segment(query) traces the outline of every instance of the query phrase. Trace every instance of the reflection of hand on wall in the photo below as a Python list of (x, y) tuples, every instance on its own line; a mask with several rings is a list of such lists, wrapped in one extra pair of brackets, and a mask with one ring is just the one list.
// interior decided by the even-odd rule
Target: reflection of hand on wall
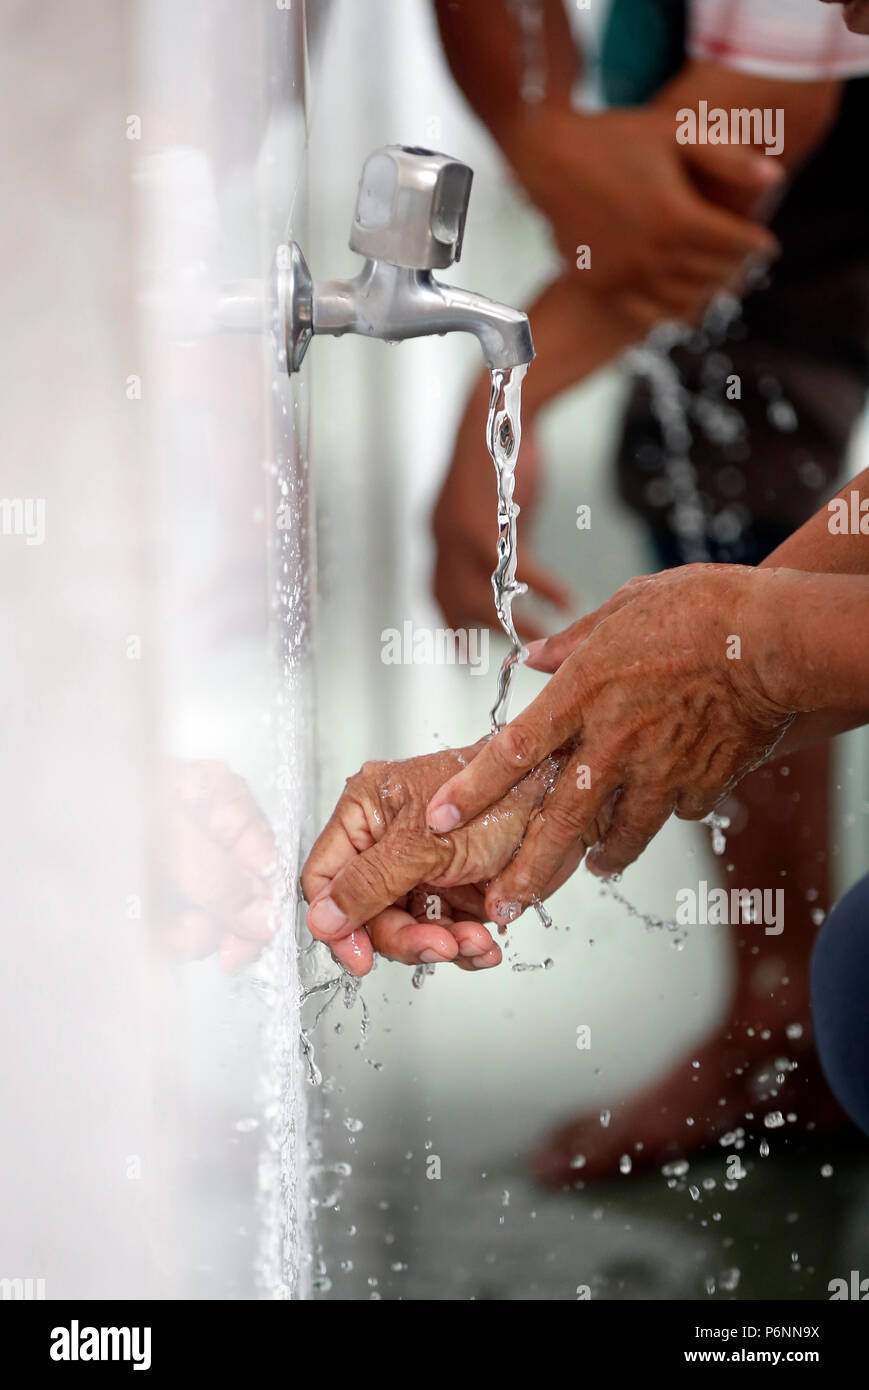
[(256, 959), (275, 931), (273, 907), (276, 854), (274, 834), (245, 781), (220, 761), (171, 759), (167, 767), (163, 821), (159, 829), (162, 854), (164, 910), (162, 934), (168, 953), (182, 960), (198, 959), (218, 951), (222, 968), (231, 972)]

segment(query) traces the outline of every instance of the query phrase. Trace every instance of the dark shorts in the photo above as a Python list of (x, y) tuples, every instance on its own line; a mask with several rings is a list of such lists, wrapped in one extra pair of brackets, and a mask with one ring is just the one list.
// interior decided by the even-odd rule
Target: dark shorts
[(869, 1136), (869, 970), (869, 878), (867, 874), (831, 910), (816, 940), (811, 964), (811, 997), (817, 1050), (830, 1088), (856, 1124)]
[[(791, 534), (791, 528), (776, 523), (759, 520), (746, 525), (733, 540), (724, 541), (707, 534), (705, 538), (706, 559), (710, 562), (757, 566)], [(659, 566), (663, 569), (677, 567), (688, 562), (681, 538), (672, 529), (658, 525), (651, 528), (650, 537)]]

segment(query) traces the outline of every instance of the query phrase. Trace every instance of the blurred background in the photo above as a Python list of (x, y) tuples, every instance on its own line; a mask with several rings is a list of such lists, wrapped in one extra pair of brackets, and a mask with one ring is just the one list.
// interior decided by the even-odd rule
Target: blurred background
[[(0, 539), (0, 629), (4, 638), (3, 885), (8, 947), (0, 999), (5, 1055), (0, 1279), (44, 1279), (47, 1297), (577, 1298), (817, 1297), (867, 1255), (869, 1198), (864, 1159), (834, 1137), (796, 1158), (779, 1132), (741, 1153), (744, 1177), (728, 1184), (723, 1150), (681, 1169), (546, 1190), (530, 1177), (526, 1157), (547, 1131), (578, 1113), (606, 1114), (704, 1040), (725, 1012), (734, 967), (724, 930), (697, 926), (678, 952), (580, 872), (551, 900), (552, 928), (528, 916), (509, 929), (503, 966), (477, 976), (441, 966), (416, 989), (408, 969), (381, 963), (355, 998), (299, 997), (302, 987), (334, 979), (335, 967), (300, 925), (297, 868), (347, 778), (368, 758), (400, 758), (475, 740), (486, 730), (502, 648), (493, 637), (490, 674), (381, 662), (383, 630), (442, 625), (432, 593), (431, 518), (480, 353), (464, 335), (401, 344), (318, 337), (299, 375), (288, 381), (265, 317), (229, 332), (224, 286), (269, 278), (280, 242), (297, 238), (317, 279), (356, 273), (347, 241), (362, 162), (379, 144), (400, 143), (444, 150), (475, 169), (462, 261), (443, 278), (521, 308), (558, 270), (551, 235), (449, 76), (429, 0), (250, 0), (243, 8), (221, 0), (87, 0), (72, 22), (61, 4), (3, 5), (3, 142), (9, 194), (0, 224), (3, 258), (4, 495), (45, 501), (45, 544)], [(654, 562), (644, 528), (617, 497), (613, 462), (628, 385), (617, 364), (561, 396), (537, 423), (546, 483), (525, 540), (593, 607)], [(280, 932), (266, 951), (233, 931), (237, 886), (197, 835), (222, 797), (258, 807), (257, 865), (278, 908)], [(668, 919), (684, 877), (715, 876), (709, 833), (701, 827), (672, 822), (625, 877), (622, 892), (641, 913)], [(838, 741), (835, 874), (844, 887), (866, 861), (866, 734)], [(606, 7), (566, 7), (587, 54), (594, 55)], [(532, 698), (542, 678), (521, 671), (513, 709)], [(847, 467), (866, 466), (866, 433), (860, 430)], [(593, 527), (576, 529), (579, 505), (591, 507)]]

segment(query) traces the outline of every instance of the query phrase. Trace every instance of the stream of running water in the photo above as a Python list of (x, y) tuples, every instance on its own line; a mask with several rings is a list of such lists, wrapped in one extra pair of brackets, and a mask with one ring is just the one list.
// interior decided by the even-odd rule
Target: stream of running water
[[(521, 389), (529, 364), (492, 370), (490, 403), (486, 431), (486, 441), (496, 472), (498, 507), (498, 532), (497, 563), (492, 578), (495, 606), (499, 621), (511, 646), (499, 669), (496, 701), (490, 712), (490, 732), (495, 735), (508, 721), (515, 671), (528, 654), (517, 634), (512, 613), (513, 600), (527, 591), (527, 586), (516, 579), (517, 561), (517, 521), (520, 509), (513, 499), (516, 467), (521, 440)], [(535, 911), (544, 928), (552, 925), (552, 918), (540, 902), (534, 902)]]
[(499, 621), (510, 644), (510, 649), (499, 670), (496, 701), (490, 713), (491, 733), (497, 733), (508, 720), (515, 668), (524, 659), (526, 652), (517, 634), (512, 614), (513, 600), (527, 591), (527, 586), (517, 581), (517, 520), (520, 509), (513, 499), (516, 467), (521, 439), (521, 387), (528, 365), (518, 367), (493, 370), (489, 411), (486, 429), (487, 446), (496, 471), (498, 506), (498, 531), (497, 564), (492, 576), (495, 606)]

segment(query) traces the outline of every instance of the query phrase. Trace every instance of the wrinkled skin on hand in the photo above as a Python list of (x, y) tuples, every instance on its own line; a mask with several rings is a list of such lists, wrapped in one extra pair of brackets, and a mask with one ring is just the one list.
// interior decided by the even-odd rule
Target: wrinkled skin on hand
[[(487, 882), (508, 864), (536, 807), (541, 803), (558, 770), (558, 759), (545, 759), (509, 789), (499, 805), (485, 811), (456, 834), (435, 834), (426, 826), (425, 807), (437, 788), (478, 755), (483, 743), (461, 750), (450, 750), (400, 762), (369, 762), (349, 781), (331, 817), (314, 846), (301, 874), (304, 894), (309, 903), (308, 924), (313, 936), (327, 944), (336, 960), (357, 976), (371, 970), (374, 952), (409, 965), (451, 961), (468, 971), (498, 965), (502, 953), (482, 921), (493, 916)], [(559, 886), (557, 881), (544, 885), (546, 894)]]
[[(481, 814), (542, 759), (558, 750), (562, 761), (559, 775), (532, 817), (518, 853), (488, 887), (489, 899), (527, 906), (550, 879), (590, 850), (586, 866), (601, 877), (619, 873), (638, 857), (672, 813), (689, 820), (705, 818), (744, 775), (770, 755), (794, 716), (769, 697), (756, 673), (744, 615), (752, 588), (774, 573), (729, 565), (692, 565), (631, 581), (602, 607), (532, 651), (529, 664), (555, 673), (538, 698), (482, 749), (471, 765), (441, 787), (427, 809), (428, 824), (452, 832)], [(740, 659), (728, 659), (733, 637), (746, 632)]]

